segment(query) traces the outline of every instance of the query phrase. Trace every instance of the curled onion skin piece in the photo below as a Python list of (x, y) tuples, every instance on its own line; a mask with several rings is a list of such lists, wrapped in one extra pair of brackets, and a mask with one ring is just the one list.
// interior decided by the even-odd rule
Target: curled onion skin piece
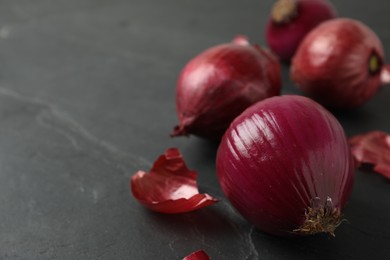
[(373, 170), (378, 173), (389, 179), (390, 179), (390, 135), (382, 131), (372, 131), (367, 133), (353, 136), (348, 140), (351, 146), (351, 150), (355, 160), (357, 166), (361, 166), (363, 164), (370, 164), (374, 165)]
[(337, 15), (335, 9), (329, 1), (325, 0), (278, 0), (274, 5), (266, 27), (266, 40), (268, 45), (275, 54), (281, 59), (285, 61), (290, 61), (303, 38), (315, 27), (322, 22), (336, 17)]
[(237, 36), (231, 43), (223, 44), (208, 49), (189, 61), (182, 71), (177, 82), (176, 95), (176, 105), (179, 121), (179, 125), (175, 127), (171, 136), (196, 135), (200, 137), (211, 139), (220, 139), (224, 132), (235, 117), (252, 104), (263, 99), (280, 94), (281, 84), (281, 68), (279, 62), (273, 54), (257, 46), (251, 46), (245, 36)]
[(352, 191), (354, 172), (352, 156), (342, 127), (331, 113), (315, 102), (305, 97), (290, 95), (274, 97), (259, 102), (249, 108), (234, 120), (222, 139), (217, 155), (217, 174), (223, 191), (234, 207), (250, 222), (260, 229), (268, 233), (281, 236), (306, 235), (324, 232), (333, 235), (336, 227), (341, 223), (342, 211)]
[(134, 197), (143, 205), (153, 211), (170, 214), (187, 212), (192, 211), (214, 204), (218, 200), (207, 194), (199, 194), (196, 181), (197, 172), (188, 169), (178, 149), (174, 148), (166, 149), (165, 154), (160, 156), (154, 164), (149, 173), (142, 171), (138, 171), (131, 179), (131, 190)]
[(356, 20), (345, 18), (337, 18), (322, 23), (310, 32), (301, 43), (292, 61), (291, 72), (291, 78), (299, 88), (309, 96), (327, 107), (341, 109), (347, 109), (359, 107), (373, 97), (382, 83), (388, 83), (390, 79), (388, 72), (388, 67), (384, 65), (384, 53), (381, 41), (373, 31), (364, 24)]
[(194, 252), (187, 256), (182, 259), (184, 260), (209, 260), (211, 259), (207, 254), (205, 251), (201, 250)]

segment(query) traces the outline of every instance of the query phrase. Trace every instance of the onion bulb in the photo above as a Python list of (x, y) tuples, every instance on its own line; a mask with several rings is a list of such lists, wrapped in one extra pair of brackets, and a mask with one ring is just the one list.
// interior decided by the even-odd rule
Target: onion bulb
[(342, 211), (351, 193), (354, 176), (354, 168), (353, 161), (346, 137), (342, 127), (331, 113), (312, 100), (301, 96), (287, 95), (278, 97), (273, 97), (257, 103), (246, 110), (234, 120), (224, 135), (220, 144), (217, 155), (217, 174), (223, 191), (234, 207), (249, 221), (260, 229), (271, 234), (283, 236), (323, 233), (334, 235), (335, 228), (342, 222)]
[(275, 54), (279, 56), (282, 60), (289, 61), (293, 56), (299, 44), (309, 31), (322, 22), (336, 17), (336, 11), (329, 1), (325, 0), (278, 0), (274, 5), (266, 29), (266, 38), (268, 45)]
[(231, 43), (219, 45), (206, 50), (191, 60), (185, 67), (181, 73), (177, 84), (176, 99), (177, 112), (180, 123), (173, 131), (172, 136), (177, 136), (193, 134), (204, 138), (219, 139), (232, 121), (237, 116), (248, 107), (258, 101), (272, 96), (279, 95), (281, 87), (281, 69), (278, 60), (269, 52), (257, 46), (252, 46), (245, 37), (239, 36)]
[(374, 32), (361, 22), (346, 18), (338, 18), (324, 22), (310, 32), (300, 45), (292, 61), (291, 73), (291, 77), (298, 87), (309, 96), (328, 107), (335, 108), (355, 108), (361, 106), (371, 98), (375, 94), (382, 83), (386, 83), (390, 82), (388, 66), (384, 66), (384, 53), (381, 41)]

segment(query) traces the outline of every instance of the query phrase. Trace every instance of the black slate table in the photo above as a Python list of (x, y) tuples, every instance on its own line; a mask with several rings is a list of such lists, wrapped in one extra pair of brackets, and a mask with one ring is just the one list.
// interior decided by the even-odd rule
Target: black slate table
[[(189, 59), (208, 47), (229, 41), (237, 34), (245, 34), (254, 42), (264, 45), (264, 26), (273, 1), (225, 0), (204, 1), (186, 0), (56, 0), (2, 0), (0, 4), (0, 259), (181, 259), (192, 251), (204, 249), (215, 259), (390, 259), (390, 182), (377, 174), (357, 170), (354, 191), (345, 212), (349, 222), (340, 226), (335, 238), (316, 236), (308, 238), (289, 239), (270, 236), (256, 229), (237, 214), (223, 196), (216, 177), (214, 161), (217, 145), (195, 137), (173, 139), (168, 136), (177, 121), (175, 109), (175, 83), (180, 70)], [(130, 194), (129, 185), (130, 176), (139, 169), (148, 170), (155, 159), (169, 147), (179, 147), (189, 167), (199, 172), (198, 180), (201, 191), (209, 193), (223, 200), (214, 206), (191, 213), (178, 215), (165, 215), (153, 213), (143, 208)], [(336, 114), (349, 136), (375, 129), (390, 132), (390, 87), (384, 87), (377, 96), (363, 107), (352, 112), (340, 112)], [(363, 1), (334, 0), (340, 15), (360, 19), (376, 31), (390, 54), (390, 2), (386, 0)], [(288, 67), (283, 67), (284, 84), (283, 93), (296, 93), (288, 77)]]

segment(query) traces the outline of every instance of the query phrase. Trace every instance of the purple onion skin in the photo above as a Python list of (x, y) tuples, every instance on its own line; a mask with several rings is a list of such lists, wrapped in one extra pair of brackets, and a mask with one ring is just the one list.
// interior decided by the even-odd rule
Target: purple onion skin
[(280, 236), (304, 235), (304, 232), (296, 232), (305, 222), (305, 215), (311, 207), (327, 207), (327, 201), (329, 197), (335, 210), (341, 212), (351, 194), (354, 176), (354, 168), (352, 156), (342, 127), (334, 117), (320, 105), (306, 97), (291, 95), (286, 96), (274, 97), (261, 101), (250, 107), (234, 120), (222, 139), (217, 155), (217, 173), (223, 192), (238, 211), (250, 222), (260, 229), (268, 233)]

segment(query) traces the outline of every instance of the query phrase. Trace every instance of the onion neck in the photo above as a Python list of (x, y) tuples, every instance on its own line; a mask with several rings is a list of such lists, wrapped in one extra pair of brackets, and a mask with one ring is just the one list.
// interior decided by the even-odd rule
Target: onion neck
[(296, 0), (278, 0), (274, 5), (272, 9), (271, 15), (272, 21), (278, 24), (286, 23), (290, 21), (291, 19), (297, 15), (297, 8), (298, 4)]
[[(306, 210), (305, 215), (305, 220), (303, 224), (299, 228), (294, 230), (294, 232), (300, 234), (304, 235), (308, 235), (320, 233), (326, 233), (334, 237), (335, 236), (334, 232), (337, 227), (341, 224), (342, 220), (342, 215), (340, 209), (334, 207), (331, 198), (328, 197), (326, 201), (325, 206), (321, 205), (314, 205), (317, 203), (313, 203), (313, 205)], [(316, 198), (316, 202), (318, 202), (320, 198)]]
[(243, 35), (237, 35), (233, 40), (232, 42), (235, 44), (243, 46), (248, 46), (250, 45), (249, 41), (247, 37)]
[(180, 120), (180, 124), (176, 126), (175, 125), (173, 132), (169, 135), (172, 137), (184, 136), (188, 136), (190, 134), (191, 130), (189, 129), (194, 122), (195, 121), (195, 117), (191, 116), (187, 116), (184, 114), (183, 114), (181, 119)]

